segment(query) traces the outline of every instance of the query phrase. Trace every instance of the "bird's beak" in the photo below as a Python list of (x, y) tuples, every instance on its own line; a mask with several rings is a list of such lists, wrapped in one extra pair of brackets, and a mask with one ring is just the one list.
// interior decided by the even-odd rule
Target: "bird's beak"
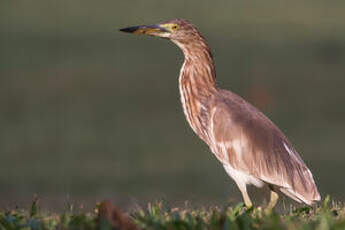
[(125, 32), (137, 34), (141, 34), (154, 36), (163, 37), (168, 37), (170, 33), (170, 31), (163, 27), (158, 24), (154, 25), (150, 25), (134, 26), (120, 29), (120, 31)]

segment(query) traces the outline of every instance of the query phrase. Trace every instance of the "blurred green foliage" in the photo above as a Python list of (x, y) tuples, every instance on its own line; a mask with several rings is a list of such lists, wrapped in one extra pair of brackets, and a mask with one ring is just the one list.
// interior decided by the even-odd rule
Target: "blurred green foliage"
[(278, 1), (274, 0), (258, 1), (229, 0), (219, 1), (138, 1), (90, 1), (56, 1), (38, 0), (34, 2), (4, 0), (0, 5), (0, 206), (28, 200), (36, 192), (54, 204), (55, 199), (69, 199), (92, 203), (100, 197), (109, 197), (125, 205), (137, 200), (145, 200), (158, 197), (177, 201), (190, 200), (205, 204), (241, 199), (237, 189), (207, 148), (193, 133), (186, 122), (180, 105), (177, 80), (183, 57), (177, 47), (165, 40), (121, 34), (118, 29), (129, 25), (149, 24), (179, 17), (192, 21), (207, 39), (215, 57), (219, 84), (224, 88), (231, 89), (264, 111), (287, 135), (310, 167), (322, 194), (329, 193), (344, 200), (345, 186), (342, 174), (345, 157), (343, 148), (345, 121), (345, 27), (344, 1), (304, 0)]
[[(0, 230), (51, 230), (55, 229), (68, 230), (103, 230), (120, 229), (125, 230), (154, 229), (188, 230), (213, 229), (230, 229), (243, 230), (259, 229), (310, 230), (310, 229), (321, 230), (328, 229), (341, 230), (345, 229), (345, 213), (343, 205), (337, 204), (330, 205), (326, 199), (323, 205), (315, 208), (307, 207), (298, 209), (294, 208), (284, 214), (279, 214), (274, 212), (268, 213), (258, 208), (245, 209), (242, 202), (235, 207), (229, 206), (202, 208), (192, 208), (187, 206), (178, 208), (172, 208), (162, 202), (149, 203), (146, 208), (138, 208), (134, 209), (129, 212), (130, 217), (118, 211), (119, 215), (106, 217), (101, 214), (99, 205), (92, 212), (64, 210), (61, 214), (38, 213), (34, 216), (30, 216), (27, 211), (19, 209), (4, 212), (0, 212)], [(34, 203), (32, 208), (36, 208)], [(123, 221), (124, 217), (127, 221)]]
[(181, 209), (175, 208), (173, 209), (165, 207), (162, 203), (157, 203), (149, 205), (146, 211), (142, 209), (137, 211), (132, 214), (135, 222), (143, 229), (232, 229), (240, 230), (244, 229), (248, 230), (253, 229), (284, 229), (288, 230), (303, 229), (345, 229), (344, 211), (341, 206), (329, 206), (325, 200), (323, 207), (313, 208), (308, 207), (296, 209), (291, 209), (287, 214), (268, 213), (263, 211), (259, 208), (253, 208), (247, 209), (243, 208), (243, 202), (234, 207), (229, 206), (222, 208), (218, 207), (195, 209), (189, 208)]

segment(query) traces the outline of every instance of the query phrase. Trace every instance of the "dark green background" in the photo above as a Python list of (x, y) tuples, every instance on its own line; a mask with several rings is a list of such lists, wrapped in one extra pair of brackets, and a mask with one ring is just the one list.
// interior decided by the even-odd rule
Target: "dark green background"
[(207, 39), (215, 57), (219, 85), (239, 94), (262, 110), (286, 133), (312, 171), (323, 197), (327, 194), (344, 202), (345, 186), (344, 168), (345, 158), (344, 146), (345, 140), (345, 1), (307, 0), (274, 0), (174, 1), (58, 0), (15, 1), (2, 0), (0, 7), (0, 208), (30, 202), (34, 193), (38, 193), (44, 203), (61, 207), (64, 200), (87, 204), (105, 198), (109, 198), (124, 206), (161, 198), (174, 202), (189, 200), (196, 204), (217, 204), (241, 200), (239, 192), (205, 144), (201, 142), (187, 125), (180, 105), (177, 78), (184, 58), (179, 49), (166, 40), (120, 33), (118, 29), (126, 26), (155, 23), (174, 18), (186, 18), (195, 24)]

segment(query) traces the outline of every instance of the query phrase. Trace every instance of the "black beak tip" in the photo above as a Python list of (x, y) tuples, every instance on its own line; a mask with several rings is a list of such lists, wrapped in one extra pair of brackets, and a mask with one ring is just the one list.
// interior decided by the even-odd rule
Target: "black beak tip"
[(138, 26), (134, 26), (132, 27), (128, 27), (120, 29), (119, 30), (119, 31), (124, 32), (132, 33), (136, 31), (139, 27)]

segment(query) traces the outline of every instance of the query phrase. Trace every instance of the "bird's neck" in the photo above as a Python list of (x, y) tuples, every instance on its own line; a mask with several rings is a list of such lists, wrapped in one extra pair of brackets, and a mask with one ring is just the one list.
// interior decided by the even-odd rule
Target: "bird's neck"
[(180, 44), (185, 56), (185, 60), (180, 73), (179, 81), (179, 85), (181, 97), (181, 101), (183, 106), (184, 112), (189, 123), (193, 129), (203, 140), (207, 142), (207, 135), (206, 130), (209, 113), (209, 104), (217, 90), (214, 63), (212, 55), (205, 41), (203, 41), (196, 44), (192, 44), (184, 46)]
[(213, 57), (211, 52), (208, 46), (202, 38), (200, 41), (186, 45), (179, 45), (184, 53), (185, 59), (183, 66), (181, 70), (180, 80), (184, 80), (182, 83), (186, 84), (190, 83), (196, 93), (201, 94), (206, 94), (213, 93), (216, 88), (216, 74)]

